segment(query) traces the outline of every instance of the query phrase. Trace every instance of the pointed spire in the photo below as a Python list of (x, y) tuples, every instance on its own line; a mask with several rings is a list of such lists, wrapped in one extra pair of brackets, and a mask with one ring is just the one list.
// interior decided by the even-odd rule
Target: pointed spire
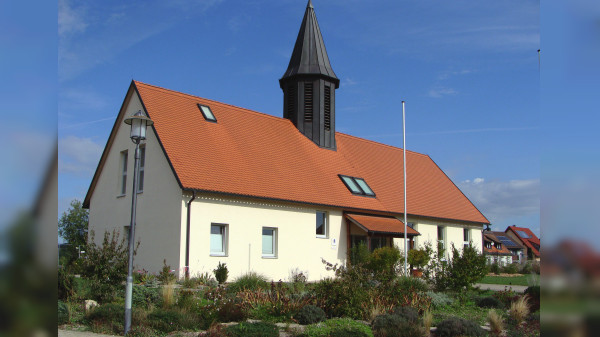
[(280, 85), (285, 79), (299, 75), (320, 75), (325, 77), (335, 84), (335, 88), (339, 88), (339, 80), (336, 76), (331, 66), (326, 50), (313, 6), (311, 0), (309, 0), (289, 64), (285, 73), (280, 80)]

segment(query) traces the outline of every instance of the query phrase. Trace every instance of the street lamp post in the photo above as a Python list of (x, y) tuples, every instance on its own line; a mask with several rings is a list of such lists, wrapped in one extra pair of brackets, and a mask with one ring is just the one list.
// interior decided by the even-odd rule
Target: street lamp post
[(132, 195), (131, 218), (128, 243), (129, 247), (128, 274), (126, 282), (125, 303), (125, 314), (124, 333), (126, 336), (131, 327), (132, 297), (132, 291), (133, 279), (132, 275), (133, 271), (134, 239), (136, 219), (137, 191), (139, 172), (140, 150), (139, 148), (140, 142), (146, 139), (146, 130), (147, 126), (152, 125), (153, 121), (149, 118), (143, 115), (142, 111), (140, 110), (131, 117), (125, 119), (124, 123), (131, 125), (130, 139), (136, 144), (135, 150), (134, 171)]

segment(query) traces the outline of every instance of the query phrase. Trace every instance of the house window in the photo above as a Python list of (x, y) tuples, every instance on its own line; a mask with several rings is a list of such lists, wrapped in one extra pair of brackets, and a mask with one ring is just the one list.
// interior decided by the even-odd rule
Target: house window
[(373, 251), (378, 248), (381, 248), (387, 246), (387, 238), (383, 237), (372, 237), (371, 240), (371, 251)]
[(137, 192), (139, 193), (143, 192), (144, 183), (145, 153), (145, 146), (141, 147), (140, 148), (140, 155), (139, 170), (138, 183)]
[(316, 214), (316, 236), (320, 238), (327, 238), (328, 232), (328, 219), (327, 212), (321, 211), (317, 211)]
[(371, 196), (375, 196), (375, 194), (369, 186), (364, 179), (347, 176), (343, 175), (339, 175), (340, 178), (346, 186), (351, 192), (351, 193), (356, 195)]
[(277, 228), (262, 227), (262, 257), (273, 258), (277, 256)]
[(217, 256), (226, 256), (227, 250), (227, 225), (223, 224), (211, 224), (210, 239), (210, 255)]
[(217, 121), (210, 107), (204, 105), (198, 104), (197, 105), (206, 121), (216, 122)]
[(414, 229), (415, 223), (411, 222), (408, 222), (407, 225), (409, 227), (413, 229)]
[(130, 230), (130, 226), (123, 226), (124, 230), (124, 234), (123, 237), (126, 243), (130, 242), (129, 241)]
[(120, 179), (120, 185), (119, 187), (120, 191), (120, 195), (124, 195), (126, 194), (127, 174), (127, 167), (128, 151), (126, 150), (121, 152), (120, 157), (120, 174), (121, 172)]
[(437, 227), (438, 245), (438, 249), (446, 250), (445, 241), (445, 227), (441, 226), (439, 226)]
[(466, 228), (464, 229), (463, 230), (464, 246), (465, 248), (469, 246), (471, 238), (470, 237), (470, 230)]

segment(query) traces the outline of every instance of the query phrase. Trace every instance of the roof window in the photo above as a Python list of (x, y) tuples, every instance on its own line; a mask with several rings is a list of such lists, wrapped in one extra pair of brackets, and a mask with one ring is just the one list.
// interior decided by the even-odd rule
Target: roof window
[(521, 238), (527, 239), (531, 237), (524, 231), (522, 230), (517, 230), (517, 232)]
[(199, 108), (203, 116), (207, 121), (216, 122), (216, 119), (210, 108), (210, 107), (204, 105), (198, 104), (198, 108)]
[(375, 196), (375, 194), (372, 190), (368, 185), (364, 179), (342, 175), (339, 176), (345, 185), (352, 193), (356, 195), (371, 196)]

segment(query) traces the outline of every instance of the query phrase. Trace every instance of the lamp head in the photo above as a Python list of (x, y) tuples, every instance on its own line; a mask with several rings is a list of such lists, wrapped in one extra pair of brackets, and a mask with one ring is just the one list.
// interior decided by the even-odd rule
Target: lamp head
[(147, 127), (153, 124), (152, 120), (144, 115), (141, 110), (137, 111), (132, 117), (126, 118), (124, 121), (125, 124), (131, 125), (131, 129), (130, 136), (133, 142), (138, 143), (141, 141), (146, 139), (146, 131)]

